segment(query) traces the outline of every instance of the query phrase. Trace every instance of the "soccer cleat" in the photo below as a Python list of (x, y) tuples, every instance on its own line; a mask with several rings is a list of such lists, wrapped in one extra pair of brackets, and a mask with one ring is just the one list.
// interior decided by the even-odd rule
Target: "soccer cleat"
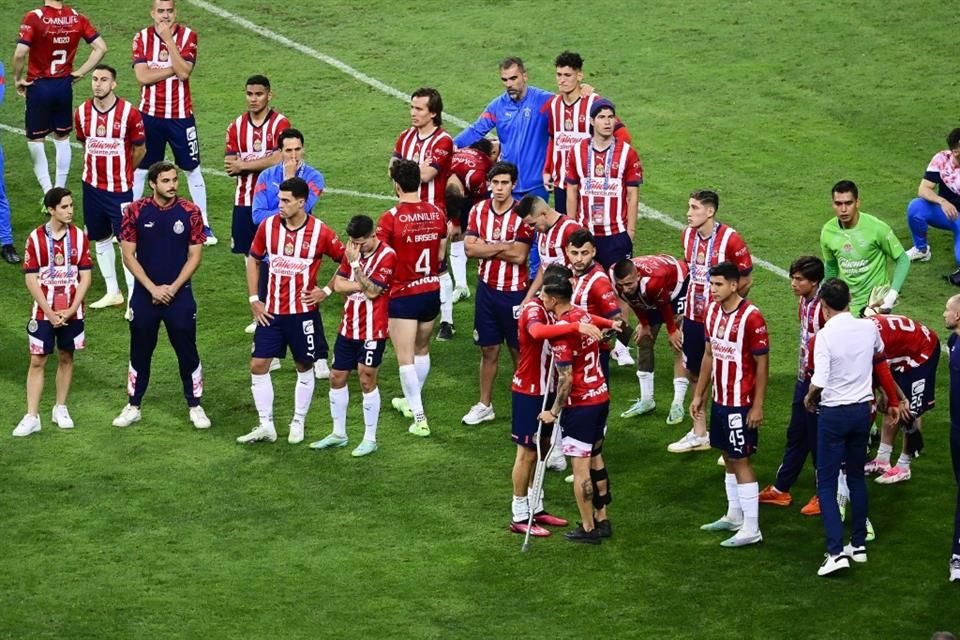
[(637, 399), (625, 411), (620, 414), (620, 418), (628, 418), (645, 414), (654, 411), (656, 407), (654, 400), (650, 399), (643, 400)]
[(205, 226), (203, 230), (206, 237), (204, 244), (206, 246), (214, 246), (218, 244), (218, 240), (210, 226)]
[(112, 425), (116, 427), (127, 427), (141, 420), (141, 412), (139, 408), (128, 403), (122, 410), (120, 414), (112, 421)]
[(198, 406), (191, 407), (189, 411), (189, 418), (196, 429), (207, 429), (211, 427), (211, 422), (201, 405), (196, 405)]
[(66, 405), (54, 405), (52, 412), (52, 422), (61, 429), (74, 429), (75, 424), (67, 409)]
[(565, 534), (565, 538), (571, 542), (584, 544), (599, 545), (602, 540), (599, 531), (595, 528), (589, 532), (584, 529), (581, 523), (577, 523), (577, 527)]
[(348, 438), (344, 436), (340, 436), (336, 434), (332, 433), (322, 439), (314, 442), (309, 445), (310, 449), (315, 449), (340, 448), (345, 447), (348, 443)]
[(666, 424), (671, 425), (679, 424), (684, 421), (685, 414), (685, 410), (682, 404), (672, 404), (670, 408), (669, 413), (666, 419)]
[(441, 322), (439, 330), (436, 339), (439, 341), (448, 341), (452, 339), (456, 333), (454, 325), (451, 323), (445, 322)]
[(354, 457), (361, 457), (369, 455), (377, 451), (378, 447), (377, 443), (375, 441), (364, 440), (350, 453)]
[(949, 275), (943, 276), (944, 280), (950, 284), (956, 286), (960, 286), (960, 268), (958, 268)]
[(106, 294), (98, 300), (89, 304), (89, 307), (95, 309), (101, 309), (113, 306), (119, 306), (124, 304), (124, 296), (118, 292), (114, 294)]
[(245, 327), (244, 332), (247, 334), (251, 334), (255, 333), (257, 322), (253, 321)]
[(893, 466), (886, 471), (886, 472), (875, 479), (876, 483), (884, 485), (894, 484), (907, 481), (911, 479), (911, 471), (910, 467), (905, 467)]
[(427, 422), (423, 421), (424, 422), (415, 422), (408, 427), (408, 432), (413, 435), (420, 437), (427, 437), (431, 435), (431, 432)]
[(575, 475), (572, 474), (568, 475), (564, 478), (564, 482), (567, 484), (572, 484), (574, 480), (574, 476)]
[(848, 543), (844, 548), (843, 555), (848, 556), (854, 563), (867, 563), (867, 554), (865, 546), (855, 546), (851, 543)]
[(829, 554), (825, 554), (825, 559), (821, 565), (817, 572), (817, 576), (826, 576), (843, 569), (849, 569), (850, 563), (849, 559), (847, 556), (840, 554), (833, 556)]
[(599, 534), (601, 538), (608, 538), (612, 537), (612, 524), (609, 519), (604, 520), (595, 520), (595, 529)]
[(488, 421), (494, 421), (495, 415), (492, 405), (488, 406), (481, 403), (477, 403), (471, 407), (467, 414), (463, 416), (462, 423), (466, 425), (473, 426)]
[(566, 519), (556, 516), (545, 511), (540, 511), (534, 515), (534, 522), (542, 525), (560, 527), (566, 527), (569, 523)]
[(452, 303), (456, 304), (461, 301), (469, 299), (471, 295), (469, 288), (465, 287), (458, 287), (454, 289), (452, 296)]
[(401, 413), (404, 417), (409, 419), (413, 418), (413, 413), (406, 399), (402, 397), (396, 397), (391, 400), (391, 404), (394, 409)]
[(13, 437), (26, 437), (41, 430), (41, 423), (38, 416), (25, 415), (12, 432)]
[(865, 542), (871, 542), (875, 541), (876, 537), (875, 530), (869, 518), (866, 518), (866, 531)]
[(268, 371), (268, 372), (272, 372), (278, 370), (282, 367), (282, 361), (278, 358), (272, 358)]
[(17, 253), (16, 250), (12, 244), (4, 244), (0, 250), (0, 255), (8, 264), (18, 264), (22, 261), (20, 257)]
[(546, 461), (546, 469), (553, 471), (562, 472), (566, 470), (567, 466), (567, 461), (560, 446), (555, 446)]
[(726, 548), (736, 548), (761, 543), (763, 540), (760, 530), (754, 533), (745, 533), (742, 531), (738, 531), (735, 535), (721, 542), (720, 545)]
[(723, 517), (713, 522), (701, 525), (700, 530), (705, 531), (730, 531), (734, 532), (739, 531), (743, 524), (743, 521), (738, 522), (730, 520), (724, 515)]
[(929, 262), (932, 256), (932, 251), (929, 246), (924, 250), (920, 250), (915, 246), (913, 246), (905, 252), (911, 262), (917, 261), (924, 262)]
[(821, 514), (819, 499), (815, 494), (808, 502), (805, 506), (801, 508), (800, 513), (806, 516), (816, 516)]
[(884, 474), (891, 468), (889, 461), (882, 461), (876, 458), (865, 463), (864, 468), (865, 475)]
[[(528, 522), (525, 518), (522, 522), (512, 521), (509, 528), (511, 532), (522, 534), (526, 534), (528, 530)], [(534, 524), (529, 527), (529, 534), (534, 537), (547, 537), (551, 535), (550, 531), (541, 527), (537, 524)]]
[(726, 462), (722, 454), (718, 457), (717, 464), (719, 466), (725, 467), (726, 466)]
[(790, 506), (792, 502), (792, 497), (790, 493), (776, 490), (774, 486), (770, 485), (763, 489), (759, 495), (759, 502), (763, 504), (768, 504), (785, 507)]
[(697, 436), (692, 429), (679, 440), (667, 446), (667, 451), (673, 453), (685, 453), (695, 451), (705, 451), (710, 449), (709, 436)]
[(846, 512), (849, 499), (847, 496), (838, 492), (837, 495), (837, 502), (840, 513), (841, 522), (845, 521), (846, 516)]
[(619, 344), (621, 343), (616, 343), (611, 354), (613, 358), (620, 367), (635, 366), (635, 361), (630, 352), (630, 349)]
[(236, 438), (236, 443), (245, 444), (263, 441), (271, 442), (272, 443), (276, 441), (277, 435), (275, 428), (272, 424), (261, 424), (253, 429), (247, 434)]
[(324, 380), (330, 378), (330, 371), (327, 359), (323, 358), (317, 360), (314, 364), (314, 374), (316, 379)]
[(953, 555), (949, 562), (949, 582), (960, 582), (960, 555)]
[(295, 418), (291, 422), (289, 426), (288, 438), (287, 439), (289, 444), (300, 444), (304, 439), (304, 432), (305, 430), (303, 421)]

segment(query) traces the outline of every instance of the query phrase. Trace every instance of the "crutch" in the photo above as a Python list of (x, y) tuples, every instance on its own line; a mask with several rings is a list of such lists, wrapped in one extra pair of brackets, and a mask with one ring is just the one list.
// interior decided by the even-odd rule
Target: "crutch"
[[(533, 497), (538, 497), (542, 489), (546, 466), (546, 462), (556, 445), (559, 429), (559, 416), (554, 421), (550, 444), (545, 456), (541, 456), (541, 436), (543, 424), (538, 415), (538, 424), (536, 434), (536, 443), (537, 461), (532, 485), (528, 491), (528, 508), (529, 512), (527, 526), (521, 549), (524, 553), (529, 552), (530, 531), (534, 518), (534, 509), (531, 503), (531, 492)], [(547, 385), (548, 390), (553, 381), (554, 367), (554, 355), (551, 350), (551, 355), (548, 366)], [(546, 408), (549, 394), (546, 389), (541, 407), (541, 414)]]

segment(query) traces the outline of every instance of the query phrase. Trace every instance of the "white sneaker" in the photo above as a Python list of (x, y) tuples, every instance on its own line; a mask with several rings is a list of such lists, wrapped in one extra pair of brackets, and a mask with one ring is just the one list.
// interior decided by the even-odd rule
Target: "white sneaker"
[(207, 429), (211, 427), (211, 422), (201, 405), (196, 405), (198, 406), (191, 407), (189, 411), (189, 418), (196, 429)]
[(455, 304), (463, 300), (467, 300), (471, 297), (471, 293), (468, 287), (456, 287), (452, 295), (452, 303)]
[(245, 327), (244, 332), (247, 334), (251, 334), (255, 333), (257, 323), (258, 322), (254, 321)]
[(462, 421), (463, 424), (472, 426), (480, 424), (482, 422), (491, 421), (495, 419), (495, 415), (492, 405), (488, 406), (478, 402), (477, 404), (473, 405), (467, 414), (463, 416)]
[(921, 251), (914, 246), (905, 252), (911, 262), (915, 261), (926, 262), (930, 261), (932, 254), (932, 249), (928, 246), (926, 251)]
[(843, 554), (851, 559), (856, 563), (867, 563), (867, 554), (865, 545), (856, 547), (851, 544), (853, 543), (848, 543), (844, 548)]
[(326, 359), (318, 359), (314, 364), (314, 372), (316, 379), (320, 379), (322, 380), (329, 379), (330, 375), (330, 370)]
[(562, 449), (558, 444), (553, 450), (545, 461), (547, 470), (562, 472), (566, 470), (567, 466), (566, 458), (563, 454)]
[(268, 372), (272, 372), (280, 369), (282, 366), (281, 360), (278, 358), (272, 358)]
[(695, 451), (703, 451), (711, 449), (708, 435), (702, 436), (697, 436), (692, 429), (679, 440), (667, 446), (667, 451), (673, 453), (685, 453)]
[(304, 439), (304, 424), (301, 420), (293, 419), (289, 426), (288, 443), (293, 444), (300, 444)]
[(949, 582), (960, 582), (960, 555), (953, 555), (949, 563)]
[(141, 420), (141, 412), (139, 408), (128, 404), (122, 409), (120, 414), (113, 420), (112, 424), (116, 427), (127, 427)]
[(826, 576), (843, 569), (849, 569), (850, 565), (850, 561), (847, 556), (840, 554), (832, 557), (830, 554), (825, 554), (825, 559), (821, 565), (817, 572), (817, 576)]
[(721, 454), (718, 459), (717, 461), (717, 465), (725, 467), (726, 465), (723, 455)]
[(118, 306), (124, 304), (124, 296), (119, 292), (112, 294), (106, 294), (98, 300), (89, 304), (89, 307), (95, 309), (101, 309), (113, 306)]
[(612, 356), (619, 366), (635, 366), (635, 361), (631, 354), (630, 349), (618, 342), (616, 342), (612, 352)]
[(13, 437), (25, 437), (41, 430), (41, 423), (38, 415), (25, 415), (12, 432)]
[(75, 424), (68, 411), (66, 405), (54, 405), (52, 413), (52, 422), (60, 428), (63, 429), (70, 429), (74, 428)]
[(248, 434), (236, 438), (236, 441), (241, 444), (252, 443), (262, 441), (275, 442), (277, 438), (277, 434), (275, 428), (272, 424), (261, 424), (253, 429)]

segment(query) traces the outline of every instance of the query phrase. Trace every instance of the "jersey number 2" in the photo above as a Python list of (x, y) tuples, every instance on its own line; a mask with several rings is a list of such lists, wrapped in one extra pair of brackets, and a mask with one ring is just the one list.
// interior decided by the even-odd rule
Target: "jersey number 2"
[(57, 68), (65, 64), (67, 57), (67, 51), (63, 49), (57, 49), (52, 52), (52, 58), (50, 68), (50, 74), (57, 74)]

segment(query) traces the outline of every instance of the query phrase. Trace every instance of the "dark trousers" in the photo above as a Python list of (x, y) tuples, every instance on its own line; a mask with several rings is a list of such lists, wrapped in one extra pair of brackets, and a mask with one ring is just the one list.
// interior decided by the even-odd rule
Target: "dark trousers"
[(791, 417), (786, 434), (786, 441), (783, 458), (774, 483), (775, 488), (784, 492), (789, 492), (799, 476), (808, 455), (812, 456), (814, 468), (817, 462), (817, 414), (807, 411), (803, 401), (809, 387), (809, 378), (797, 380), (792, 405)]
[(132, 319), (129, 324), (130, 332), (130, 358), (128, 378), (129, 404), (139, 407), (148, 386), (151, 372), (152, 356), (156, 347), (161, 323), (165, 326), (169, 340), (177, 356), (184, 395), (189, 407), (198, 406), (202, 392), (202, 370), (196, 343), (196, 305), (190, 289), (182, 289), (169, 305), (155, 305), (146, 291), (138, 286), (131, 300)]
[(955, 523), (953, 539), (953, 554), (960, 555), (960, 424), (951, 424), (950, 439), (952, 461), (954, 475), (958, 486), (957, 504), (955, 514)]
[[(322, 320), (322, 316), (319, 305), (317, 308), (317, 359), (328, 359), (329, 355), (329, 344), (326, 338)], [(264, 302), (266, 301), (269, 275), (269, 263), (265, 261), (259, 261), (258, 295), (259, 299)]]
[(869, 402), (831, 407), (821, 406), (818, 423), (817, 494), (819, 499), (828, 552), (832, 555), (840, 554), (843, 549), (843, 526), (837, 501), (837, 478), (842, 464), (845, 465), (850, 496), (851, 522), (853, 529), (851, 541), (855, 547), (865, 544), (867, 510), (868, 502), (864, 472), (870, 427), (870, 411)]

